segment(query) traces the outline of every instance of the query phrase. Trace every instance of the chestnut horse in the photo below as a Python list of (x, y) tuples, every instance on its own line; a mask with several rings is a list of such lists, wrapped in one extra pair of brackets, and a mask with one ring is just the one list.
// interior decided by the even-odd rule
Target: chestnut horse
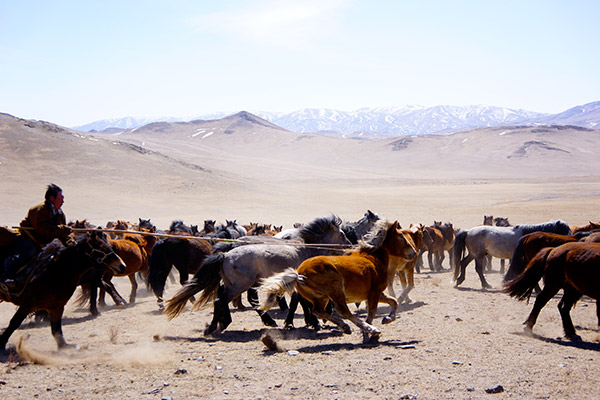
[[(396, 297), (393, 285), (395, 276), (397, 272), (403, 290), (397, 298), (399, 304), (412, 302), (412, 300), (407, 296), (414, 287), (414, 277), (415, 267), (418, 261), (417, 256), (413, 259), (408, 259), (396, 256), (390, 256), (388, 282), (388, 291), (391, 296)], [(402, 230), (402, 232), (406, 238), (410, 238), (411, 244), (417, 252), (421, 247), (426, 227), (421, 225), (414, 230)]]
[(0, 351), (4, 351), (8, 340), (14, 331), (18, 328), (30, 312), (38, 310), (46, 310), (49, 314), (52, 334), (56, 341), (59, 348), (67, 346), (62, 331), (62, 317), (65, 306), (73, 294), (79, 283), (80, 279), (87, 270), (109, 268), (120, 274), (125, 267), (122, 261), (112, 250), (107, 241), (107, 236), (101, 232), (93, 232), (87, 234), (77, 241), (75, 245), (63, 249), (56, 253), (32, 261), (33, 269), (28, 281), (20, 294), (6, 298), (0, 298), (0, 300), (12, 302), (19, 307), (5, 330), (0, 337)]
[(596, 300), (600, 299), (600, 243), (573, 242), (561, 245), (555, 248), (544, 248), (535, 256), (527, 266), (524, 272), (515, 279), (505, 284), (505, 290), (511, 297), (515, 297), (519, 300), (529, 299), (534, 288), (542, 277), (544, 281), (544, 288), (537, 296), (532, 310), (525, 323), (525, 331), (531, 333), (541, 309), (563, 288), (563, 295), (558, 305), (566, 338), (574, 342), (581, 342), (581, 337), (577, 335), (570, 316), (570, 311), (574, 304), (584, 295), (588, 296)]
[[(331, 321), (343, 330), (347, 334), (351, 332), (350, 328), (339, 316), (326, 311), (327, 304), (331, 299), (338, 314), (348, 319), (362, 330), (364, 343), (377, 341), (381, 331), (371, 324), (376, 314), (378, 302), (384, 302), (391, 306), (390, 314), (383, 318), (383, 324), (391, 323), (395, 318), (398, 305), (396, 299), (384, 293), (389, 281), (389, 264), (391, 256), (409, 260), (416, 259), (417, 253), (412, 236), (399, 228), (398, 221), (392, 223), (380, 220), (360, 244), (359, 248), (339, 256), (318, 256), (303, 261), (297, 270), (290, 268), (262, 281), (261, 288), (268, 295), (260, 308), (266, 311), (275, 303), (277, 297), (295, 290), (313, 305), (313, 312), (317, 317)], [(349, 310), (347, 303), (361, 302), (367, 300), (368, 315), (365, 321), (358, 318)]]

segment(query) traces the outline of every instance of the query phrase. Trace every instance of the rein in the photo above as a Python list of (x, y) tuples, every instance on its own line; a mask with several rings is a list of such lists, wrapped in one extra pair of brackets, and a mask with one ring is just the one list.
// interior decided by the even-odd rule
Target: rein
[[(192, 239), (197, 240), (233, 243), (241, 242), (237, 239), (230, 239), (206, 237), (198, 236), (169, 234), (161, 233), (137, 231), (96, 228), (72, 228), (73, 232), (91, 232), (98, 231), (123, 234), (127, 233), (132, 234), (137, 234), (145, 236), (152, 236), (164, 238)], [(332, 248), (347, 248), (351, 247), (350, 245), (332, 244), (310, 244), (295, 242), (274, 243), (270, 242), (253, 242), (247, 244), (276, 245), (285, 245), (327, 249)]]

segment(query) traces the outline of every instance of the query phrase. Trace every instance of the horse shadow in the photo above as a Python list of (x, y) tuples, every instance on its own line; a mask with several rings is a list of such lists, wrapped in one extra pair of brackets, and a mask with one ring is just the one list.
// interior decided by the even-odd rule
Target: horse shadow
[[(569, 340), (562, 338), (549, 338), (535, 333), (517, 332), (512, 333), (519, 336), (529, 337), (545, 342), (560, 345), (566, 347), (575, 348), (585, 350), (596, 351), (600, 351), (600, 343), (594, 342), (590, 342), (582, 341), (578, 342)], [(577, 328), (580, 329), (585, 329), (583, 328)]]
[[(421, 341), (417, 340), (404, 341), (392, 340), (379, 341), (368, 343), (325, 343), (312, 346), (306, 346), (294, 349), (301, 353), (313, 354), (328, 351), (352, 351), (358, 349), (366, 349), (385, 346), (397, 348), (403, 346), (409, 346), (418, 344)], [(262, 355), (270, 355), (275, 353), (275, 351), (269, 350), (265, 350)]]
[(455, 287), (455, 289), (460, 291), (467, 292), (476, 292), (483, 293), (481, 292), (490, 293), (504, 293), (503, 289), (491, 288), (475, 288), (465, 287), (457, 286), (459, 287)]
[[(427, 305), (427, 303), (420, 301), (416, 301), (409, 303), (402, 303), (398, 305), (397, 311), (398, 313), (411, 311), (416, 309)], [(382, 318), (388, 315), (390, 311), (390, 306), (380, 306), (376, 315), (376, 318)], [(362, 308), (355, 311), (354, 314), (360, 317), (366, 318), (368, 311)]]

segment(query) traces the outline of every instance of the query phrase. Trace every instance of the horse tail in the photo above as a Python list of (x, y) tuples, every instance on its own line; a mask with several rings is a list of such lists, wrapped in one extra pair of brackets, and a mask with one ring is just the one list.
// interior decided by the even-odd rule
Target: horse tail
[(511, 297), (515, 297), (519, 300), (529, 299), (534, 289), (543, 275), (546, 267), (546, 262), (548, 255), (553, 249), (552, 247), (548, 247), (539, 251), (536, 255), (527, 265), (522, 273), (514, 279), (504, 284), (504, 292), (508, 293)]
[(91, 286), (90, 284), (82, 284), (80, 285), (81, 291), (80, 289), (79, 293), (74, 301), (75, 306), (79, 308), (82, 308), (86, 306), (90, 302)]
[(524, 248), (524, 242), (527, 236), (520, 237), (520, 239), (513, 253), (507, 273), (505, 274), (504, 281), (505, 282), (511, 281), (521, 273), (522, 273), (525, 267), (524, 263), (525, 259)]
[(192, 279), (187, 282), (168, 302), (164, 312), (170, 320), (180, 315), (183, 311), (188, 300), (200, 291), (203, 291), (202, 296), (192, 305), (192, 310), (199, 309), (215, 296), (221, 280), (221, 273), (224, 257), (224, 253), (219, 253), (205, 258), (201, 266)]
[(172, 267), (172, 264), (168, 258), (171, 247), (171, 242), (164, 240), (155, 244), (149, 257), (148, 262), (149, 266), (146, 281), (147, 287), (150, 287), (155, 295), (162, 297), (166, 281)]
[(462, 230), (455, 236), (454, 243), (452, 250), (453, 254), (452, 264), (453, 272), (453, 279), (455, 282), (460, 274), (460, 262), (462, 259), (465, 251), (466, 239), (468, 231), (466, 230)]
[(276, 274), (268, 278), (262, 280), (259, 289), (262, 293), (266, 294), (266, 298), (259, 307), (260, 310), (267, 311), (277, 303), (279, 298), (283, 297), (287, 293), (292, 293), (296, 288), (298, 281), (302, 279), (302, 275), (301, 277), (294, 268), (289, 268), (281, 272)]

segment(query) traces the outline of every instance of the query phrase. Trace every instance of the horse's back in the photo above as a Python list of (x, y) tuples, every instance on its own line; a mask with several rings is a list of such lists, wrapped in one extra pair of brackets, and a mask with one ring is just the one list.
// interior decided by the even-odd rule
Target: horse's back
[(581, 293), (595, 299), (600, 299), (600, 243), (570, 242), (557, 247), (552, 250), (548, 256), (545, 276), (545, 280), (556, 279), (564, 279)]

